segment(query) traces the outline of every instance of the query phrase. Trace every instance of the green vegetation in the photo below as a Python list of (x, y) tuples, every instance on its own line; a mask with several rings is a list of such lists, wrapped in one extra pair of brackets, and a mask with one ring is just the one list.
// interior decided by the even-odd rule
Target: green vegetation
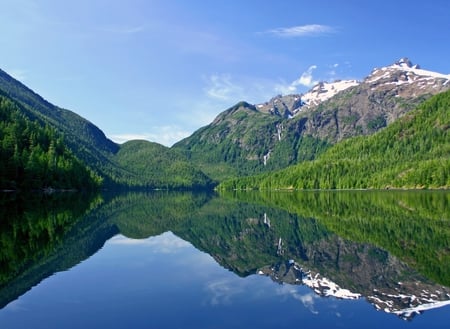
[(126, 169), (133, 174), (128, 176), (128, 180), (124, 183), (129, 187), (163, 188), (166, 189), (180, 189), (212, 187), (213, 183), (205, 174), (190, 164), (182, 154), (159, 144), (146, 141), (139, 141), (138, 140), (128, 142), (120, 146), (120, 150), (115, 157), (117, 164)]
[(53, 254), (55, 250), (64, 243), (64, 236), (81, 220), (83, 216), (102, 203), (98, 195), (83, 194), (79, 193), (39, 194), (0, 194), (0, 248), (1, 252), (0, 263), (0, 288), (4, 287), (20, 273), (28, 271), (30, 265), (40, 259), (44, 259)]
[(43, 127), (35, 121), (30, 120), (22, 114), (20, 105), (0, 95), (0, 189), (41, 189), (46, 188), (69, 189), (97, 189), (101, 183), (102, 179), (90, 170), (67, 149), (61, 136), (53, 129), (48, 126)]
[(316, 160), (302, 163), (277, 172), (263, 174), (252, 177), (234, 179), (223, 182), (218, 188), (225, 189), (310, 189), (399, 188), (450, 188), (450, 136), (449, 132), (450, 122), (450, 91), (435, 96), (421, 104), (417, 109), (375, 134), (367, 137), (355, 137), (336, 144), (321, 155)]
[(367, 128), (371, 131), (376, 131), (386, 126), (386, 119), (383, 117), (385, 116), (379, 116), (367, 122)]
[(260, 113), (251, 105), (244, 102), (241, 102), (219, 115), (211, 125), (200, 129), (189, 137), (175, 144), (172, 149), (179, 150), (185, 153), (193, 163), (214, 179), (219, 180), (229, 177), (240, 176), (250, 172), (254, 173), (261, 164), (263, 153), (268, 152), (269, 146), (267, 145), (276, 133), (276, 124), (278, 120), (276, 117)]

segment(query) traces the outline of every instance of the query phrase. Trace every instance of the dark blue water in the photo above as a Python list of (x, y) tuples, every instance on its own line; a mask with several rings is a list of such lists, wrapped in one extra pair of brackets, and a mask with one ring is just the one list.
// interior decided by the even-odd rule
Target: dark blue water
[(140, 240), (131, 239), (118, 235), (109, 240), (99, 252), (68, 271), (56, 273), (4, 308), (0, 313), (0, 328), (205, 328), (290, 328), (294, 327), (323, 328), (448, 328), (450, 321), (450, 309), (445, 307), (429, 311), (408, 322), (393, 315), (378, 311), (363, 299), (353, 300), (342, 300), (332, 297), (320, 297), (309, 288), (301, 285), (278, 284), (266, 277), (257, 274), (242, 278), (218, 265), (211, 256), (194, 248), (191, 244), (168, 232), (158, 236)]

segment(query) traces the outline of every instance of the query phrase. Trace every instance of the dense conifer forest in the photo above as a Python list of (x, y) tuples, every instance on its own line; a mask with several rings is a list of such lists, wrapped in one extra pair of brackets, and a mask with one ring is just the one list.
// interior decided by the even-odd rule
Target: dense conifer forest
[(102, 182), (101, 178), (89, 169), (68, 150), (64, 143), (63, 137), (48, 125), (42, 126), (36, 121), (32, 121), (23, 115), (19, 104), (5, 97), (0, 94), (0, 188), (4, 190), (13, 189), (44, 189), (48, 188), (85, 190), (98, 188)]

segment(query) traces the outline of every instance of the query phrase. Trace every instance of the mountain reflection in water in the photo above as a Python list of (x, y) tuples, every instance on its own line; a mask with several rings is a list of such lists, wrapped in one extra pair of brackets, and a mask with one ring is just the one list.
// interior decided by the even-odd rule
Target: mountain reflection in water
[(0, 308), (4, 307), (52, 274), (72, 268), (98, 251), (110, 239), (118, 234), (133, 239), (142, 239), (159, 235), (168, 231), (202, 251), (212, 256), (217, 263), (241, 277), (257, 274), (270, 277), (274, 282), (290, 285), (306, 285), (319, 296), (352, 299), (364, 298), (378, 310), (394, 314), (403, 319), (409, 320), (426, 310), (450, 304), (450, 192), (444, 192), (358, 191), (360, 192), (236, 193), (217, 195), (205, 193), (141, 193), (80, 197), (75, 194), (31, 197), (24, 201), (4, 195), (2, 201), (0, 246), (2, 250), (0, 280)]

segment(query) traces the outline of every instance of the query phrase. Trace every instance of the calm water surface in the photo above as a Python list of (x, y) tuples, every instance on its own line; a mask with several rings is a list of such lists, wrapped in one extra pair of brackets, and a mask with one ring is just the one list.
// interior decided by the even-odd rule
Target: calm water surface
[(110, 195), (85, 198), (71, 196), (45, 197), (27, 202), (6, 197), (2, 200), (0, 302), (0, 328), (287, 328), (298, 327), (321, 328), (448, 328), (450, 321), (450, 194), (445, 192), (337, 192), (267, 194), (252, 193), (223, 195), (172, 193)]

